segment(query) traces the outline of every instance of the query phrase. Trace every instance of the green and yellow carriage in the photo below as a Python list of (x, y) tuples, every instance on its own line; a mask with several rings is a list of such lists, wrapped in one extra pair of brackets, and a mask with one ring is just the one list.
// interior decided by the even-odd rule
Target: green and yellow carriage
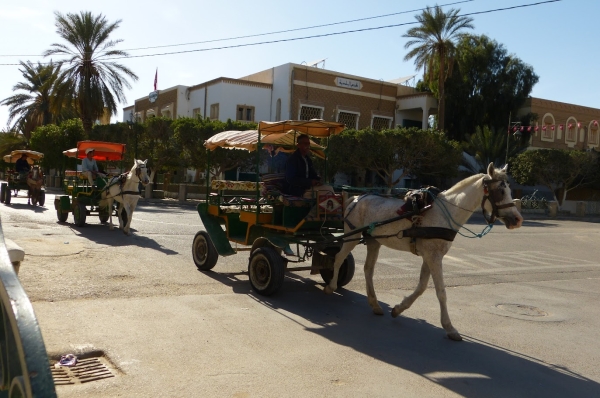
[[(254, 291), (263, 295), (272, 295), (283, 285), (285, 271), (311, 270), (311, 274), (319, 274), (327, 284), (332, 278), (334, 257), (342, 244), (334, 238), (343, 232), (343, 197), (341, 193), (315, 192), (312, 198), (296, 197), (285, 194), (282, 185), (284, 176), (280, 174), (263, 174), (258, 182), (218, 180), (207, 181), (207, 201), (197, 206), (204, 228), (195, 235), (192, 248), (193, 259), (198, 269), (204, 271), (212, 269), (216, 265), (219, 256), (229, 256), (242, 251), (249, 252), (248, 265), (249, 280)], [(257, 130), (229, 131), (217, 134), (206, 141), (205, 146), (209, 151), (207, 170), (210, 170), (210, 151), (219, 148), (257, 151), (257, 171), (260, 163), (258, 152), (262, 150), (294, 152), (297, 134), (305, 134), (311, 137), (311, 152), (325, 159), (329, 137), (340, 133), (345, 128), (344, 124), (317, 120), (304, 121), (260, 122)], [(337, 286), (344, 286), (350, 282), (354, 274), (355, 265), (353, 257), (350, 253), (342, 265)], [(294, 267), (289, 265), (310, 261), (310, 266)], [(313, 139), (321, 140), (319, 146)]]

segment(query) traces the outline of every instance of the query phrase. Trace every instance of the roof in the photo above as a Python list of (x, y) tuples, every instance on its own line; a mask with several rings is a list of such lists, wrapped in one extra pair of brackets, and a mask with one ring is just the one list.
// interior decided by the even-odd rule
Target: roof
[(263, 121), (259, 123), (259, 130), (263, 136), (275, 133), (286, 133), (292, 130), (314, 137), (327, 137), (341, 133), (346, 128), (343, 123), (333, 122), (329, 122), (319, 119), (313, 119), (309, 120), (290, 120), (275, 122), (269, 122)]

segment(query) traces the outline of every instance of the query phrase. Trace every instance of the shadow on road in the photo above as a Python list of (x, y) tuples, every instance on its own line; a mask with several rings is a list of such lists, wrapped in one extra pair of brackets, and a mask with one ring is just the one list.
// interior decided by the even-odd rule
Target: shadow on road
[[(137, 230), (130, 228), (133, 235), (129, 236), (125, 235), (118, 227), (118, 220), (115, 227), (111, 232), (107, 224), (87, 224), (83, 227), (77, 227), (71, 224), (68, 225), (75, 235), (84, 237), (89, 240), (99, 244), (116, 247), (136, 246), (158, 251), (168, 255), (175, 255), (180, 253), (163, 246), (150, 237), (136, 235)], [(60, 223), (59, 224), (65, 225), (68, 223)]]
[(45, 212), (49, 210), (47, 207), (29, 205), (26, 203), (15, 203), (13, 200), (9, 205), (5, 205), (5, 206), (9, 206), (14, 209), (21, 210), (28, 210), (37, 213), (41, 213)]
[(337, 344), (351, 348), (375, 359), (417, 374), (462, 396), (469, 397), (547, 397), (570, 396), (600, 396), (600, 384), (565, 368), (556, 366), (535, 358), (464, 335), (465, 341), (458, 343), (445, 338), (445, 331), (424, 321), (407, 317), (391, 318), (388, 306), (386, 316), (380, 317), (372, 314), (365, 296), (342, 289), (336, 294), (330, 296), (310, 292), (294, 293), (287, 291), (288, 284), (280, 294), (271, 297), (253, 296), (261, 304), (293, 320), (289, 312), (320, 326), (309, 330)]

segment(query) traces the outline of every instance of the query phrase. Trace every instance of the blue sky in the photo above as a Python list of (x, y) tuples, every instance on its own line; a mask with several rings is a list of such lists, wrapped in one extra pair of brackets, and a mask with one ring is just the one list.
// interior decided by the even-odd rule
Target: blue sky
[[(111, 21), (122, 20), (112, 39), (123, 39), (118, 48), (128, 51), (130, 55), (144, 55), (212, 48), (327, 34), (415, 22), (415, 10), (428, 6), (449, 4), (457, 1), (342, 0), (305, 0), (301, 2), (274, 0), (198, 2), (193, 0), (145, 1), (30, 0), (26, 2), (11, 2), (0, 7), (0, 64), (12, 64), (27, 60), (47, 62), (48, 58), (36, 56), (60, 40), (55, 32), (54, 12), (68, 13), (85, 10), (103, 14)], [(406, 39), (401, 36), (413, 25), (400, 26), (324, 37), (244, 47), (125, 59), (119, 61), (134, 71), (140, 77), (126, 93), (127, 106), (152, 91), (155, 72), (158, 67), (158, 89), (164, 89), (177, 85), (195, 85), (221, 76), (237, 78), (289, 62), (304, 63), (325, 59), (325, 69), (377, 79), (388, 80), (423, 72), (416, 71), (412, 61), (404, 61)], [(472, 16), (475, 34), (485, 34), (503, 45), (506, 49), (534, 68), (540, 79), (532, 91), (532, 96), (596, 108), (600, 108), (600, 80), (598, 76), (600, 24), (600, 0), (563, 0), (558, 2)], [(463, 14), (536, 3), (544, 0), (474, 0), (443, 7), (460, 9)], [(263, 36), (180, 46), (138, 50), (144, 47), (162, 46), (222, 39), (335, 23), (402, 12), (406, 13), (363, 21)], [(12, 87), (23, 79), (17, 66), (1, 65), (0, 100), (13, 95)], [(9, 110), (4, 105), (0, 109), (0, 129), (6, 125)], [(122, 118), (121, 111), (112, 121)]]

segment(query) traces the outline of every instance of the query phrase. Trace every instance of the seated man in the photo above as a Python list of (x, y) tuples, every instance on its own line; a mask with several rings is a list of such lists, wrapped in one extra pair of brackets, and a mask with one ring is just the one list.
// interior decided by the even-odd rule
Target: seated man
[(297, 149), (288, 159), (286, 163), (285, 178), (288, 185), (287, 193), (298, 197), (311, 198), (316, 197), (318, 191), (334, 192), (331, 186), (322, 184), (321, 179), (318, 175), (309, 156), (310, 150), (310, 140), (307, 135), (302, 134), (297, 137)]
[(86, 151), (86, 158), (83, 159), (82, 164), (82, 174), (87, 177), (90, 184), (90, 186), (94, 186), (94, 183), (97, 176), (105, 177), (104, 173), (100, 173), (96, 162), (93, 158), (94, 154), (94, 149), (89, 147)]
[(15, 170), (19, 173), (19, 178), (24, 181), (26, 177), (30, 170), (30, 166), (27, 160), (27, 154), (25, 153), (24, 152), (16, 162)]

